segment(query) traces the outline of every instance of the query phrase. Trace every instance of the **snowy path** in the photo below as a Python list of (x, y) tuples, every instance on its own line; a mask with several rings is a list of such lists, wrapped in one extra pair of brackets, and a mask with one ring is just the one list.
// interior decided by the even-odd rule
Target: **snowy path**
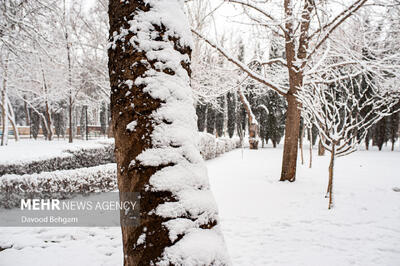
[[(337, 161), (336, 176), (334, 185), (335, 203), (334, 210), (328, 211), (324, 192), (326, 188), (328, 157), (314, 157), (314, 166), (311, 170), (304, 166), (299, 166), (298, 179), (295, 183), (282, 183), (277, 181), (279, 177), (282, 149), (267, 148), (256, 151), (244, 150), (243, 159), (241, 150), (236, 150), (213, 160), (207, 162), (212, 188), (219, 206), (224, 234), (234, 265), (256, 266), (269, 265), (376, 265), (395, 266), (400, 264), (400, 192), (394, 192), (392, 187), (400, 187), (400, 152), (358, 152)], [(122, 265), (120, 228), (0, 228), (0, 248), (12, 247), (4, 250), (0, 249), (0, 265), (36, 266), (79, 265)]]
[(295, 183), (279, 183), (282, 150), (268, 148), (257, 151), (244, 150), (243, 158), (239, 149), (207, 163), (213, 190), (219, 206), (223, 230), (234, 265), (396, 265), (400, 265), (400, 193), (393, 192), (392, 188), (400, 185), (400, 152), (359, 152), (337, 161), (334, 181), (335, 205), (334, 210), (327, 211), (327, 200), (323, 198), (327, 182), (328, 156), (314, 158), (314, 166), (311, 170), (306, 166), (299, 166), (298, 178)]

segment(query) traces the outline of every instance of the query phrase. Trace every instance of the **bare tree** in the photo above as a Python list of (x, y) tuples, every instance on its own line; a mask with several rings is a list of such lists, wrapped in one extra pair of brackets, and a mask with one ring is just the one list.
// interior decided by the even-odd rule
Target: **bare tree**
[[(115, 150), (118, 169), (118, 187), (122, 198), (124, 192), (139, 192), (141, 197), (140, 210), (140, 223), (138, 227), (122, 226), (124, 254), (124, 265), (229, 265), (229, 260), (226, 253), (224, 241), (218, 227), (217, 209), (209, 188), (208, 179), (195, 141), (197, 137), (196, 118), (190, 85), (190, 71), (191, 35), (181, 1), (172, 0), (129, 1), (110, 0), (109, 5), (110, 37), (109, 60), (109, 71), (111, 90), (112, 123), (115, 137)], [(206, 245), (198, 245), (198, 241), (205, 241)], [(194, 244), (198, 250), (192, 253)], [(128, 214), (121, 213), (123, 218)]]
[[(370, 90), (361, 84), (369, 77), (364, 76), (352, 79), (347, 82), (340, 82), (327, 86), (318, 86), (298, 91), (297, 96), (303, 107), (303, 112), (307, 114), (304, 117), (307, 123), (313, 123), (318, 129), (321, 142), (325, 149), (330, 152), (329, 177), (327, 192), (327, 197), (329, 197), (329, 203), (328, 208), (331, 209), (333, 202), (333, 177), (335, 158), (347, 155), (355, 151), (358, 145), (364, 138), (367, 133), (369, 128), (383, 117), (391, 114), (394, 110), (393, 108), (399, 100), (399, 95), (394, 94), (393, 91), (383, 90), (372, 86)], [(369, 85), (374, 81), (368, 80)]]
[[(355, 0), (347, 5), (340, 6), (336, 2), (332, 1), (335, 6), (335, 11), (329, 8), (331, 2), (325, 0), (317, 1), (309, 0), (295, 1), (291, 0), (277, 1), (233, 0), (227, 0), (227, 2), (244, 7), (243, 11), (250, 20), (247, 24), (268, 30), (274, 37), (280, 38), (285, 47), (285, 56), (281, 58), (276, 58), (263, 63), (263, 65), (275, 65), (285, 70), (285, 76), (279, 75), (261, 75), (253, 71), (202, 34), (193, 29), (194, 34), (208, 43), (215, 48), (231, 62), (253, 79), (276, 91), (285, 97), (288, 104), (286, 120), (285, 135), (281, 177), (280, 181), (295, 181), (298, 150), (299, 131), (301, 114), (300, 110), (301, 106), (294, 95), (312, 81), (318, 79), (319, 82), (328, 84), (334, 81), (329, 80), (324, 72), (351, 64), (362, 65), (361, 69), (351, 75), (355, 76), (365, 72), (366, 63), (359, 60), (354, 60), (353, 56), (348, 54), (350, 49), (346, 49), (343, 62), (327, 65), (322, 63), (326, 51), (330, 49), (335, 50), (346, 45), (342, 38), (340, 43), (334, 42), (334, 34), (367, 3), (367, 0)], [(337, 79), (348, 78), (340, 74)], [(343, 35), (351, 39), (355, 38), (342, 33)], [(327, 43), (331, 40), (331, 49)]]

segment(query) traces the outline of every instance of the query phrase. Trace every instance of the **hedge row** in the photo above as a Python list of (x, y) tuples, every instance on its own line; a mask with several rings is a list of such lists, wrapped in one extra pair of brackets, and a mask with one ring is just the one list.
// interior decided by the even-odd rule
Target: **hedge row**
[(35, 160), (27, 162), (18, 162), (11, 164), (6, 164), (0, 165), (0, 176), (8, 174), (15, 174), (19, 175), (30, 174), (45, 172), (50, 172), (58, 170), (65, 170), (89, 167), (116, 162), (115, 161), (114, 154), (114, 145), (111, 143), (104, 143), (101, 147), (85, 148), (81, 149), (67, 150), (63, 151), (63, 155), (56, 157), (45, 159)]
[[(45, 159), (35, 160), (27, 162), (18, 162), (11, 164), (6, 164), (0, 165), (0, 176), (8, 174), (18, 174), (16, 175), (32, 174), (44, 172), (50, 172), (60, 170), (66, 170), (90, 167), (111, 163), (115, 163), (114, 152), (114, 143), (102, 143), (102, 147), (85, 148), (81, 149), (67, 150), (63, 151), (63, 155), (56, 157)], [(216, 138), (212, 135), (207, 133), (200, 133), (200, 138), (199, 147), (202, 155), (205, 160), (214, 158), (223, 153), (231, 150), (240, 146), (240, 142), (239, 138)]]
[[(71, 197), (74, 193), (85, 194), (96, 192), (105, 192), (117, 189), (116, 167), (116, 163), (104, 164), (92, 167), (68, 170), (44, 171), (40, 173), (26, 174), (21, 175), (15, 174), (7, 174), (0, 177), (0, 207), (9, 208), (19, 206), (21, 198), (52, 198), (65, 199)], [(45, 163), (58, 162), (58, 166), (72, 168), (81, 165), (106, 162), (114, 160), (112, 156), (113, 152), (113, 145), (100, 149), (84, 149), (76, 151), (71, 151), (74, 161), (70, 157), (64, 158), (54, 158), (42, 162), (44, 165), (40, 169), (37, 162), (30, 162), (26, 167), (31, 167), (30, 170), (52, 169), (56, 166), (45, 165)], [(240, 143), (239, 139), (219, 138), (217, 139), (212, 135), (205, 133), (201, 133), (199, 146), (201, 154), (205, 160), (214, 158), (225, 152), (231, 151), (235, 148), (240, 147)], [(18, 168), (13, 168), (22, 172), (23, 164)], [(66, 160), (63, 164), (62, 160)], [(82, 160), (81, 162), (76, 160)], [(37, 168), (32, 167), (33, 165)]]
[(62, 170), (50, 172), (43, 172), (38, 174), (12, 175), (5, 175), (0, 178), (0, 207), (9, 208), (19, 206), (21, 198), (52, 198), (65, 199), (77, 194), (87, 194), (91, 193), (112, 191), (117, 189), (116, 164), (112, 163), (88, 168), (83, 168), (72, 170)]
[(241, 143), (239, 138), (238, 137), (230, 138), (220, 137), (222, 138), (217, 138), (214, 136), (210, 134), (201, 132), (200, 135), (199, 147), (202, 157), (206, 160), (212, 159), (219, 156), (219, 155), (237, 148), (241, 147)]

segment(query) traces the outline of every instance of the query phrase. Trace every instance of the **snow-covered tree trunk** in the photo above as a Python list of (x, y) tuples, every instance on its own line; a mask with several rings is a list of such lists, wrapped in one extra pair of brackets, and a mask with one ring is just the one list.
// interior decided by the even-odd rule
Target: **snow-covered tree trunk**
[(2, 133), (1, 146), (7, 145), (8, 143), (8, 116), (9, 110), (8, 112), (7, 93), (7, 80), (8, 64), (8, 60), (5, 60), (3, 67), (3, 78), (1, 95), (2, 107)]
[(238, 90), (239, 98), (245, 109), (248, 117), (249, 131), (249, 148), (252, 149), (258, 149), (259, 138), (258, 135), (258, 127), (259, 125), (257, 120), (254, 114), (251, 109), (251, 107), (244, 94), (242, 90), (239, 85)]
[(14, 133), (15, 142), (19, 140), (19, 134), (16, 122), (15, 121), (15, 114), (10, 101), (8, 97), (6, 99), (8, 107), (8, 109), (7, 107), (8, 112), (7, 116), (12, 126)]
[(140, 211), (140, 223), (138, 227), (122, 226), (124, 254), (124, 265), (230, 265), (223, 238), (218, 227), (217, 208), (210, 190), (205, 167), (196, 144), (198, 136), (191, 88), (189, 84), (190, 68), (191, 36), (183, 9), (183, 1), (175, 0), (124, 1), (110, 0), (109, 5), (110, 36), (109, 59), (109, 71), (111, 87), (111, 101), (112, 123), (115, 140), (115, 150), (118, 169), (118, 186), (120, 192), (136, 192), (141, 194)]
[(335, 157), (336, 147), (335, 143), (332, 144), (331, 157), (329, 167), (329, 179), (328, 184), (327, 195), (325, 196), (329, 197), (329, 200), (328, 209), (331, 209), (333, 202), (333, 177), (334, 165)]

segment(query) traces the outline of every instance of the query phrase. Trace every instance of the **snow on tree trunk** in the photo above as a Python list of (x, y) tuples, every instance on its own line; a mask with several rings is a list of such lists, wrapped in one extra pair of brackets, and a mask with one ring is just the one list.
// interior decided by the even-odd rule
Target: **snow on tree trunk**
[(329, 198), (328, 210), (329, 209), (331, 209), (333, 202), (333, 173), (334, 169), (335, 151), (335, 144), (332, 145), (330, 164), (329, 165), (329, 178), (327, 191), (327, 195)]
[(249, 145), (250, 149), (258, 149), (259, 138), (258, 137), (258, 123), (255, 116), (252, 111), (251, 107), (244, 94), (242, 90), (239, 85), (238, 90), (239, 98), (246, 111), (248, 117), (249, 131)]
[(8, 60), (6, 60), (3, 66), (3, 84), (1, 93), (2, 109), (2, 133), (1, 146), (7, 145), (8, 143), (8, 116), (9, 110), (8, 112), (7, 95), (7, 82)]
[(217, 207), (210, 190), (206, 170), (196, 144), (197, 134), (196, 118), (191, 89), (189, 83), (190, 68), (191, 36), (182, 5), (184, 1), (172, 0), (126, 1), (110, 0), (109, 5), (110, 30), (109, 65), (111, 95), (112, 124), (115, 137), (115, 151), (118, 169), (118, 185), (120, 192), (139, 192), (141, 196), (140, 209), (140, 223), (138, 227), (122, 227), (124, 254), (124, 265), (230, 265), (223, 238), (218, 227)]
[(8, 112), (7, 117), (8, 115), (8, 120), (9, 120), (12, 126), (14, 133), (15, 142), (19, 140), (19, 134), (17, 126), (15, 120), (15, 114), (10, 101), (8, 97), (7, 96), (6, 100), (8, 107)]

